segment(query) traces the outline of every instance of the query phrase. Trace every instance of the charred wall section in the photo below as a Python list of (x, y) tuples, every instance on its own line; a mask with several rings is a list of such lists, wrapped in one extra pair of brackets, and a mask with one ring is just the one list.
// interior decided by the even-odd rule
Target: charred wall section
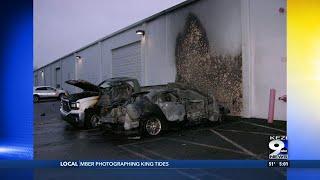
[(232, 115), (240, 115), (242, 108), (242, 58), (241, 54), (236, 56), (217, 54), (214, 50), (214, 44), (210, 45), (207, 37), (206, 32), (198, 18), (193, 14), (189, 14), (186, 20), (183, 32), (178, 34), (176, 42), (175, 55), (177, 75), (176, 76), (176, 82), (181, 82), (206, 94), (213, 94), (218, 102), (228, 107), (231, 111)]

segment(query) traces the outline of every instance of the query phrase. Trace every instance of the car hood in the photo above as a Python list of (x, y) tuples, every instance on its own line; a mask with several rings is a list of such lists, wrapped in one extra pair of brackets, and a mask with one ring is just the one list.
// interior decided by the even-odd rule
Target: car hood
[(99, 92), (99, 88), (98, 86), (84, 80), (70, 80), (66, 81), (66, 83), (77, 87), (83, 89), (85, 91)]
[(65, 99), (69, 100), (69, 102), (76, 102), (78, 100), (91, 97), (98, 96), (99, 96), (99, 93), (97, 92), (86, 91), (84, 92), (78, 93), (69, 95), (64, 98)]

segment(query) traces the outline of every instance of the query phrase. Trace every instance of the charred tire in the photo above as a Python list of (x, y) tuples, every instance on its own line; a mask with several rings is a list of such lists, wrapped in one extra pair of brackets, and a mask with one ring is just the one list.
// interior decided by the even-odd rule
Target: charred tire
[(33, 102), (35, 103), (39, 102), (40, 98), (38, 95), (33, 95)]
[(89, 109), (85, 111), (85, 115), (84, 128), (90, 129), (94, 128), (97, 128), (97, 123), (99, 122), (99, 118), (98, 117), (93, 109)]
[(58, 98), (61, 100), (64, 96), (65, 98), (65, 94), (62, 93), (58, 95), (60, 96)]
[(155, 116), (150, 116), (148, 117), (143, 119), (142, 122), (142, 126), (140, 126), (140, 131), (143, 135), (150, 136), (155, 136), (159, 135), (163, 133), (163, 131), (167, 129), (167, 125), (166, 121), (162, 119)]

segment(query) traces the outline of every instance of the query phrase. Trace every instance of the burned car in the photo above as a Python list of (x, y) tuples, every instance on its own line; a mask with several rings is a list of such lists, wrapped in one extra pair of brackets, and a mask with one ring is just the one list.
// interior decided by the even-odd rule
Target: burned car
[(124, 104), (130, 98), (132, 93), (136, 93), (140, 91), (140, 86), (139, 82), (135, 79), (130, 78), (126, 77), (117, 77), (108, 79), (102, 82), (98, 85), (95, 85), (89, 82), (82, 80), (72, 80), (66, 81), (66, 83), (82, 89), (83, 91), (79, 93), (71, 94), (68, 96), (61, 99), (61, 104), (60, 111), (62, 119), (77, 127), (91, 128), (95, 128), (98, 124), (98, 120), (96, 116), (97, 111), (101, 109), (108, 110), (116, 106)]
[(174, 88), (163, 88), (157, 89), (157, 88), (133, 94), (130, 100), (123, 105), (112, 108), (109, 112), (104, 114), (100, 112), (97, 118), (102, 126), (115, 131), (119, 131), (136, 133), (138, 132), (145, 135), (152, 136), (158, 135), (169, 128), (171, 124), (198, 124), (204, 122), (204, 121), (217, 122), (221, 121), (222, 114), (229, 112), (218, 105), (214, 98), (215, 97), (205, 95), (196, 90), (185, 88), (176, 87)]

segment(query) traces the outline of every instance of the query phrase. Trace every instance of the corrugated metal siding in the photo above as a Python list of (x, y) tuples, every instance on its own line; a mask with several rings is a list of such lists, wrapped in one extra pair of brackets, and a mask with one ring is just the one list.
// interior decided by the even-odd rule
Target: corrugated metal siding
[[(135, 42), (142, 40), (140, 36), (136, 34), (136, 30), (141, 29), (144, 27), (138, 26), (131, 29), (130, 29), (114, 36), (101, 42), (101, 53), (102, 57), (101, 72), (101, 76), (102, 80), (104, 80), (112, 77), (112, 50), (117, 48), (122, 47)], [(143, 47), (143, 45), (140, 46)], [(142, 60), (143, 62), (143, 57)]]
[(141, 45), (140, 41), (112, 50), (112, 77), (118, 77), (125, 76), (137, 78), (141, 83)]
[(38, 71), (34, 72), (34, 81), (33, 79), (34, 83), (34, 86), (38, 86), (39, 82), (38, 84)]
[(39, 68), (38, 75), (38, 84), (39, 86), (44, 85), (45, 85), (44, 82), (44, 68), (40, 69)]
[(100, 44), (96, 44), (94, 45), (89, 47), (77, 53), (77, 55), (81, 56), (81, 60), (76, 60), (77, 66), (77, 78), (80, 79), (88, 81), (94, 84), (97, 84), (101, 82), (100, 77), (101, 55), (101, 51)]
[(51, 75), (52, 77), (51, 68), (50, 66), (46, 66), (44, 69), (44, 85), (48, 86), (52, 86), (52, 78)]
[(61, 86), (61, 68), (60, 67), (56, 67), (54, 71), (55, 73), (54, 77), (55, 87), (60, 88)]
[[(48, 66), (51, 67), (51, 83), (52, 81), (51, 86), (53, 87), (57, 87), (57, 83), (58, 85), (59, 83), (61, 88), (61, 60), (60, 60)], [(60, 68), (60, 71), (56, 71), (57, 68)]]
[(73, 79), (75, 79), (75, 58), (73, 56), (69, 56), (65, 58), (62, 61), (61, 69), (62, 73), (62, 85), (61, 87), (65, 90), (66, 90), (70, 93), (71, 93), (75, 92), (75, 88), (72, 86), (65, 83), (65, 81)]

